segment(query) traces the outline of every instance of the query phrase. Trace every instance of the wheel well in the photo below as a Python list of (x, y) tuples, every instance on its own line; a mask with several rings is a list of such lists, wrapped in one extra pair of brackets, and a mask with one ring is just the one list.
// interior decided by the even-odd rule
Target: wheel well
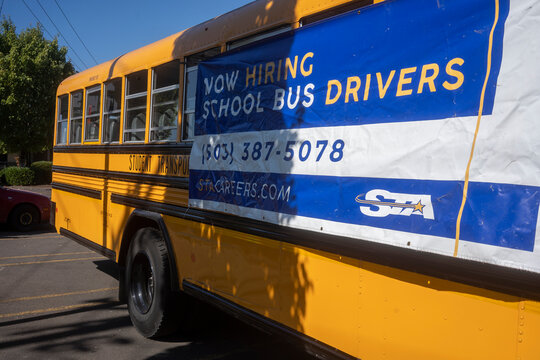
[(118, 264), (123, 267), (126, 265), (126, 259), (128, 250), (131, 242), (135, 234), (139, 229), (147, 227), (151, 227), (160, 230), (159, 224), (154, 220), (147, 217), (134, 214), (132, 214), (129, 219), (123, 234), (122, 238), (120, 251), (118, 259)]
[(175, 258), (170, 238), (165, 224), (161, 215), (157, 213), (139, 209), (135, 209), (130, 216), (128, 220), (124, 231), (122, 237), (120, 252), (118, 258), (118, 264), (122, 269), (125, 267), (128, 250), (131, 242), (136, 232), (140, 229), (146, 227), (151, 227), (157, 229), (161, 234), (166, 244), (170, 267), (171, 290), (175, 291), (179, 291), (180, 289)]
[(20, 203), (14, 206), (11, 210), (8, 216), (8, 221), (10, 221), (15, 211), (19, 208), (23, 206), (29, 206), (33, 208), (36, 211), (37, 215), (37, 221), (38, 223), (41, 222), (41, 214), (39, 209), (35, 204), (31, 203), (23, 202), (25, 203)]

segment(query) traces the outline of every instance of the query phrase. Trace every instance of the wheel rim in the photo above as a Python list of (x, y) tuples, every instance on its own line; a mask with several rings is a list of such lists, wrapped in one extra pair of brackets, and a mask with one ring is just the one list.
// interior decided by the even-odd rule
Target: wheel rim
[(153, 270), (148, 257), (142, 254), (138, 254), (135, 258), (133, 263), (131, 277), (131, 296), (134, 304), (138, 311), (143, 314), (148, 312), (153, 302), (154, 296), (154, 277)]
[(20, 214), (19, 219), (20, 224), (24, 226), (27, 226), (32, 224), (33, 218), (32, 214), (28, 212), (24, 212)]

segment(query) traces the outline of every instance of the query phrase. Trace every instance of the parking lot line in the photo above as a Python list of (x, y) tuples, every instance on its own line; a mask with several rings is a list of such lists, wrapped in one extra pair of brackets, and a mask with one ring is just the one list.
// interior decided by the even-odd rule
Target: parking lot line
[(89, 290), (70, 292), (65, 293), (49, 294), (16, 298), (1, 300), (0, 299), (0, 303), (4, 303), (24, 301), (49, 298), (65, 296), (70, 296), (77, 295), (94, 293), (111, 291), (118, 290), (118, 287), (111, 287), (109, 288), (105, 288)]
[(20, 312), (18, 313), (0, 314), (0, 319), (4, 318), (22, 316), (26, 315), (43, 313), (67, 310), (94, 306), (106, 304), (111, 303), (108, 301), (102, 301), (98, 302), (89, 302), (89, 303), (69, 305), (58, 307), (43, 309), (39, 309)]
[(17, 266), (23, 265), (38, 264), (50, 263), (67, 262), (73, 261), (90, 260), (104, 259), (105, 258), (101, 256), (99, 257), (78, 258), (72, 259), (51, 260), (43, 261), (28, 262), (14, 263), (0, 264), (0, 267)]
[(43, 257), (58, 256), (70, 255), (91, 254), (95, 254), (95, 252), (90, 251), (87, 251), (83, 252), (76, 252), (64, 253), (48, 254), (28, 255), (15, 256), (7, 257), (0, 257), (0, 260), (12, 259), (21, 258)]

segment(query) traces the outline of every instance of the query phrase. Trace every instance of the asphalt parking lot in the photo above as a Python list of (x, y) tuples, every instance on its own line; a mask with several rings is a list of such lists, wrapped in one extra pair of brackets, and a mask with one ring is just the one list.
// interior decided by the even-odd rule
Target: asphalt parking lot
[(313, 359), (298, 348), (291, 346), (282, 339), (261, 332), (211, 308), (206, 309), (212, 315), (199, 332), (193, 333), (179, 333), (160, 341), (148, 340), (139, 335), (130, 322), (126, 305), (117, 302), (118, 274), (116, 266), (113, 262), (70, 240), (57, 234), (49, 226), (44, 226), (40, 230), (25, 234), (12, 232), (4, 227), (0, 227), (0, 359), (201, 359)]

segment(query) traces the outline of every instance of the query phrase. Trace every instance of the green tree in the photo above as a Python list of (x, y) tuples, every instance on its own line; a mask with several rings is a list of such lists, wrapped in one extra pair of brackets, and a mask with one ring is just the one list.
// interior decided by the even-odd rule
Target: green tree
[(53, 146), (54, 120), (56, 90), (61, 81), (75, 72), (72, 64), (66, 60), (67, 48), (58, 46), (57, 38), (51, 41), (45, 39), (40, 26), (27, 29), (18, 34), (12, 21), (4, 19), (0, 25), (0, 141), (9, 152), (20, 153), (28, 162), (31, 153), (49, 149)]

